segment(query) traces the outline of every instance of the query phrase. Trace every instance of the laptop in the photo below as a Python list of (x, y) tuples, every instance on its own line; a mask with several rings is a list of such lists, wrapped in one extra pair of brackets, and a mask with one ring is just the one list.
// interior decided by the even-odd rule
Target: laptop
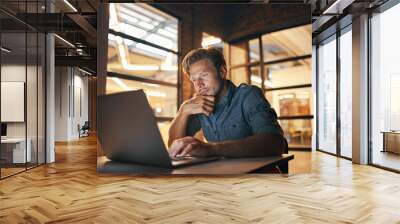
[(98, 133), (100, 146), (108, 159), (115, 161), (133, 163), (145, 165), (169, 168), (174, 168), (217, 160), (220, 157), (206, 157), (204, 158), (190, 157), (170, 158), (158, 128), (156, 119), (150, 106), (143, 90), (130, 91), (100, 96), (98, 104), (99, 112)]

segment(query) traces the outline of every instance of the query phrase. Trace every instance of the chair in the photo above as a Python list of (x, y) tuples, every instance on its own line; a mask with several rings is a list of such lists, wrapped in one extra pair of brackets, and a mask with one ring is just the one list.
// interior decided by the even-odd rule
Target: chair
[(89, 121), (85, 121), (85, 122), (81, 127), (78, 123), (78, 128), (79, 138), (84, 137), (90, 136), (89, 135), (90, 124)]

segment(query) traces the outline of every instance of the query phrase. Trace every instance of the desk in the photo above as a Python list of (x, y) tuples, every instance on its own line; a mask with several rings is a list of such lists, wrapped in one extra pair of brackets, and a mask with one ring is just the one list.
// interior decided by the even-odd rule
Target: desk
[(398, 154), (400, 154), (400, 132), (398, 131), (384, 131), (380, 133), (383, 133), (383, 148), (382, 152), (390, 152)]
[(232, 159), (223, 159), (215, 161), (178, 168), (172, 169), (148, 166), (137, 164), (117, 162), (108, 160), (105, 156), (98, 157), (97, 164), (97, 171), (101, 173), (123, 173), (146, 174), (176, 174), (193, 175), (191, 174), (202, 175), (240, 174), (251, 173), (266, 173), (277, 165), (282, 173), (288, 173), (288, 161), (294, 159), (293, 155), (285, 154), (281, 156), (263, 157)]
[(31, 161), (31, 145), (32, 143), (30, 138), (26, 138), (28, 143), (25, 152), (25, 138), (7, 138), (5, 139), (1, 139), (1, 147), (2, 153), (1, 151), (2, 158), (0, 159), (4, 159), (6, 164), (7, 163), (25, 163), (26, 157), (27, 159), (26, 163)]

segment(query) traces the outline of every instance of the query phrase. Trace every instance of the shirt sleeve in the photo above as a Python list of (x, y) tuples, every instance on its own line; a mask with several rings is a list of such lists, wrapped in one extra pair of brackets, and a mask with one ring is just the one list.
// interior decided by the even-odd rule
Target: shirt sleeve
[(201, 128), (200, 122), (197, 116), (195, 115), (191, 115), (188, 120), (186, 130), (186, 136), (194, 136)]
[(266, 133), (277, 134), (283, 136), (283, 132), (277, 120), (277, 115), (275, 111), (270, 104), (265, 98), (260, 88), (252, 86), (244, 100), (243, 105), (243, 109), (246, 121), (250, 126), (253, 133), (256, 134)]

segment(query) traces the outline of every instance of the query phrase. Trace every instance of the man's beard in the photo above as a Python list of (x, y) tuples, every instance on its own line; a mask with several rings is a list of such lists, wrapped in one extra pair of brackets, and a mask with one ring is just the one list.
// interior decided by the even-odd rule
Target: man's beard
[(221, 94), (222, 93), (225, 86), (225, 81), (226, 81), (225, 79), (221, 79), (221, 80), (216, 90), (215, 88), (212, 95), (213, 96), (217, 98), (219, 98)]

